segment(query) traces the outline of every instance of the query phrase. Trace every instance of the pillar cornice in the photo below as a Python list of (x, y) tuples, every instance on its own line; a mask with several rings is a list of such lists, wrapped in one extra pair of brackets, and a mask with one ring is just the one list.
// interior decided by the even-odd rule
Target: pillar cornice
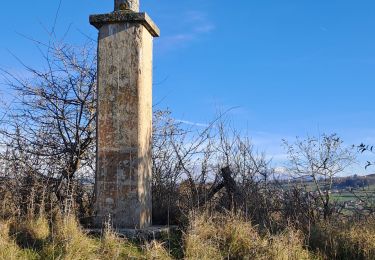
[(119, 11), (115, 11), (111, 13), (105, 14), (101, 14), (91, 15), (89, 19), (91, 25), (95, 26), (98, 29), (100, 29), (102, 25), (106, 24), (125, 23), (139, 23), (143, 25), (150, 33), (154, 37), (160, 37), (160, 30), (157, 26), (148, 15), (147, 13), (139, 13), (127, 10), (121, 10)]

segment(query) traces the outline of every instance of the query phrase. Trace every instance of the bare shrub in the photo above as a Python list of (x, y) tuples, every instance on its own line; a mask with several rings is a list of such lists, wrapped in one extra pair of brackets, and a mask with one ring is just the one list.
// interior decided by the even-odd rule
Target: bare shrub
[[(0, 131), (3, 149), (1, 159), (6, 162), (3, 180), (15, 188), (17, 204), (20, 205), (20, 214), (26, 214), (28, 205), (35, 203), (42, 204), (48, 201), (49, 206), (54, 202), (65, 206), (68, 200), (70, 205), (79, 205), (81, 215), (85, 215), (82, 205), (87, 202), (81, 201), (90, 197), (85, 196), (84, 183), (91, 182), (93, 178), (95, 159), (95, 140), (96, 132), (95, 127), (96, 109), (96, 57), (90, 45), (79, 48), (52, 39), (50, 43), (45, 45), (38, 43), (38, 47), (43, 51), (42, 56), (45, 62), (45, 69), (37, 69), (23, 64), (30, 77), (19, 76), (3, 70), (3, 75), (6, 83), (12, 90), (16, 98), (9, 113), (3, 120)], [(28, 198), (36, 199), (31, 203)]]
[(154, 143), (153, 148), (153, 182), (154, 222), (160, 219), (169, 220), (162, 224), (185, 222), (190, 211), (195, 209), (204, 208), (214, 211), (226, 209), (245, 212), (246, 216), (265, 226), (271, 225), (272, 214), (279, 209), (276, 205), (278, 199), (276, 190), (278, 186), (272, 180), (273, 171), (270, 167), (265, 155), (256, 151), (253, 146), (249, 137), (243, 136), (231, 128), (224, 115), (220, 115), (205, 127), (186, 127), (172, 118), (170, 112), (159, 112), (155, 113)]
[[(304, 139), (297, 138), (295, 142), (291, 144), (284, 140), (284, 146), (285, 146), (290, 160), (289, 171), (294, 177), (298, 178), (296, 184), (300, 182), (305, 189), (304, 191), (308, 197), (307, 202), (315, 209), (319, 209), (324, 219), (327, 219), (335, 213), (336, 208), (331, 199), (331, 193), (333, 185), (334, 177), (341, 173), (356, 160), (351, 148), (344, 147), (343, 142), (336, 134), (328, 135), (323, 134), (321, 137), (308, 137)], [(302, 184), (312, 180), (314, 190), (309, 189)]]

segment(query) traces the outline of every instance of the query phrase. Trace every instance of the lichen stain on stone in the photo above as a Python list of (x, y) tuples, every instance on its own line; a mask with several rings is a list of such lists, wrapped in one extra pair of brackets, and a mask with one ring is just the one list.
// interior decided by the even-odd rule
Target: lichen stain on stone
[(113, 65), (112, 64), (109, 68), (108, 74), (111, 75), (115, 73), (117, 71), (117, 67)]

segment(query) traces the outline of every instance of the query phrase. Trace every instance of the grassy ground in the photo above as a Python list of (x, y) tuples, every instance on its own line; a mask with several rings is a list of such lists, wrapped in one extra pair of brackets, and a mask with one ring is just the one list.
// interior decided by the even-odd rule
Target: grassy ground
[(346, 190), (342, 190), (337, 193), (335, 193), (331, 194), (332, 199), (339, 202), (344, 202), (365, 201), (374, 201), (375, 203), (375, 185), (373, 185), (363, 188), (358, 188), (350, 190), (352, 191)]
[[(347, 188), (338, 190), (334, 188), (333, 190), (339, 191), (335, 193), (330, 194), (333, 201), (336, 201), (342, 203), (354, 201), (367, 200), (373, 200), (375, 204), (375, 185), (370, 185), (363, 188), (355, 188), (350, 191)], [(288, 189), (289, 188), (295, 186), (295, 185), (303, 187), (309, 192), (314, 192), (317, 190), (315, 185), (312, 181), (306, 182), (305, 180), (305, 182), (289, 184), (284, 184), (284, 187)]]
[(342, 223), (322, 224), (312, 227), (309, 236), (290, 227), (286, 227), (274, 235), (264, 230), (260, 232), (256, 226), (236, 215), (228, 213), (215, 215), (195, 214), (190, 216), (190, 225), (183, 234), (173, 234), (162, 241), (145, 242), (140, 244), (119, 238), (110, 228), (105, 231), (102, 237), (91, 237), (86, 234), (77, 223), (74, 218), (68, 217), (56, 219), (51, 223), (42, 217), (36, 219), (19, 222), (10, 220), (0, 222), (0, 259), (8, 260), (29, 259), (64, 259), (68, 260), (99, 259), (187, 259), (195, 260), (214, 259), (262, 259), (279, 260), (322, 259), (375, 259), (375, 221), (371, 220), (359, 223)]
[(10, 221), (3, 221), (0, 226), (0, 259), (64, 259), (68, 260), (93, 259), (171, 259), (171, 256), (161, 244), (155, 241), (141, 245), (138, 245), (126, 240), (118, 238), (112, 230), (106, 230), (104, 234), (101, 238), (96, 238), (88, 236), (80, 227), (77, 223), (74, 218), (67, 217), (57, 220), (51, 225), (45, 218), (39, 218), (35, 220), (22, 222)]

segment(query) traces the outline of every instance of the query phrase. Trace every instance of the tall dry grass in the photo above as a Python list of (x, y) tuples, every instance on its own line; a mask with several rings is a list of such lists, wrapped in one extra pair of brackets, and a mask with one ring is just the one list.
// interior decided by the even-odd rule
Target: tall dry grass
[(28, 259), (39, 259), (38, 254), (31, 249), (21, 249), (17, 244), (14, 238), (13, 238), (8, 234), (10, 234), (11, 224), (9, 221), (2, 221), (4, 222), (0, 222), (0, 259), (4, 260), (9, 259), (9, 260)]
[(75, 260), (98, 259), (104, 260), (121, 259), (158, 259), (163, 260), (172, 259), (167, 251), (161, 243), (154, 241), (152, 243), (143, 245), (137, 245), (125, 239), (121, 239), (112, 229), (106, 229), (102, 237), (98, 238), (89, 236), (80, 226), (75, 218), (71, 216), (56, 218), (54, 223), (49, 223), (45, 218), (41, 217), (34, 220), (29, 220), (20, 222), (14, 221), (1, 222), (0, 227), (0, 260), (47, 259)]
[[(37, 218), (19, 222), (12, 220), (0, 222), (0, 260), (37, 259), (59, 259), (63, 260), (98, 259), (155, 259), (166, 260), (183, 258), (193, 260), (208, 259), (212, 260), (221, 259), (254, 259), (287, 260), (320, 259), (375, 259), (375, 219), (355, 223), (331, 224), (320, 225), (312, 229), (310, 238), (305, 237), (303, 233), (293, 228), (286, 228), (278, 234), (272, 234), (262, 231), (239, 215), (229, 213), (212, 215), (204, 214), (191, 214), (190, 219), (190, 225), (180, 241), (179, 248), (185, 255), (174, 258), (167, 249), (169, 245), (154, 241), (142, 244), (135, 244), (125, 239), (121, 238), (108, 226), (101, 237), (95, 237), (89, 236), (73, 216), (57, 217), (53, 221), (48, 221), (42, 216)], [(305, 244), (309, 241), (309, 247)]]
[(339, 222), (323, 223), (314, 227), (312, 230), (310, 240), (309, 238), (309, 243), (312, 249), (319, 251), (326, 256), (327, 259), (361, 259), (368, 260), (375, 259), (375, 218), (371, 218), (363, 221), (353, 222)]
[(193, 215), (191, 218), (191, 224), (189, 229), (185, 236), (185, 253), (186, 259), (265, 259), (286, 260), (315, 259), (316, 257), (308, 252), (305, 248), (303, 234), (292, 229), (288, 229), (278, 235), (260, 235), (256, 227), (252, 226), (250, 222), (244, 220), (241, 216), (229, 213), (230, 214), (210, 216), (206, 214), (200, 215)]

